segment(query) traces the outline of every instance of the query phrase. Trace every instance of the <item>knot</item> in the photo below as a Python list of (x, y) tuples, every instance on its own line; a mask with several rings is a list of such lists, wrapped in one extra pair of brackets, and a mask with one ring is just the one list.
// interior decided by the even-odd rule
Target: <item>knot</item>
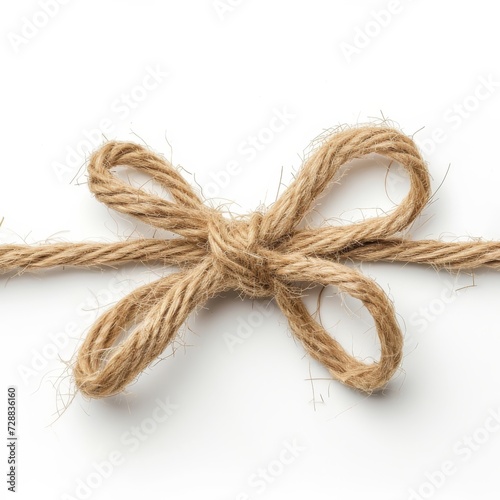
[(225, 277), (225, 280), (229, 287), (239, 290), (245, 295), (251, 298), (259, 298), (270, 297), (274, 295), (274, 278), (269, 269), (269, 260), (273, 255), (272, 251), (266, 246), (266, 241), (261, 238), (260, 229), (263, 217), (261, 213), (256, 212), (246, 219), (226, 219), (219, 212), (214, 212), (209, 219), (208, 226), (208, 244), (209, 250), (221, 275)]
[[(209, 299), (227, 290), (235, 289), (250, 297), (273, 297), (287, 319), (291, 330), (311, 356), (325, 365), (333, 377), (350, 386), (368, 392), (384, 387), (397, 369), (402, 358), (403, 339), (392, 304), (382, 289), (372, 280), (344, 262), (381, 260), (417, 263), (458, 270), (488, 266), (500, 269), (500, 242), (445, 243), (440, 241), (413, 241), (397, 236), (414, 221), (429, 200), (430, 184), (427, 168), (414, 142), (397, 130), (385, 127), (362, 127), (343, 130), (325, 139), (307, 160), (290, 186), (265, 213), (254, 213), (247, 217), (227, 219), (219, 212), (207, 207), (173, 166), (162, 157), (139, 145), (116, 142), (107, 143), (92, 155), (88, 168), (90, 189), (98, 199), (109, 207), (157, 228), (175, 233), (180, 237), (164, 240), (154, 238), (130, 240), (114, 243), (60, 243), (35, 247), (10, 245), (0, 247), (0, 272), (17, 268), (24, 270), (58, 266), (113, 266), (126, 262), (158, 262), (178, 266), (180, 270), (136, 289), (103, 314), (91, 328), (79, 351), (74, 367), (75, 384), (84, 395), (95, 399), (119, 393), (163, 352), (190, 314)], [(345, 226), (298, 227), (317, 199), (335, 178), (345, 163), (374, 154), (383, 156), (405, 168), (411, 181), (407, 197), (388, 214)], [(301, 283), (332, 285), (362, 302), (373, 318), (380, 345), (380, 358), (376, 362), (366, 363), (347, 352), (310, 314), (301, 299)], [(112, 169), (118, 166), (130, 167), (150, 176), (170, 193), (172, 202), (132, 186), (113, 175)]]

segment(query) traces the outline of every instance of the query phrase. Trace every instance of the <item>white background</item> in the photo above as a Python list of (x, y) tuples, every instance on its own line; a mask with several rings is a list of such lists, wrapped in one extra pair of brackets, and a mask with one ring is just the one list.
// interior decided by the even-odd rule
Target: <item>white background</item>
[[(2, 152), (0, 186), (1, 243), (97, 240), (113, 241), (148, 233), (147, 228), (100, 205), (87, 190), (84, 165), (88, 152), (105, 139), (143, 141), (184, 168), (186, 178), (222, 203), (234, 213), (244, 213), (275, 200), (280, 180), (289, 185), (312, 139), (334, 126), (390, 119), (421, 144), (437, 189), (450, 168), (443, 186), (410, 232), (413, 238), (500, 238), (498, 141), (500, 108), (498, 13), (491, 2), (413, 1), (223, 1), (199, 0), (187, 2), (73, 0), (64, 5), (47, 1), (50, 18), (43, 14), (42, 1), (6, 2), (0, 21), (2, 70), (0, 86)], [(283, 316), (272, 303), (242, 300), (235, 293), (213, 300), (189, 322), (175, 355), (155, 364), (124, 395), (94, 402), (72, 395), (68, 362), (94, 318), (128, 291), (168, 269), (128, 266), (120, 270), (54, 271), (0, 278), (2, 416), (9, 384), (16, 384), (19, 392), (18, 495), (22, 499), (114, 498), (241, 499), (247, 498), (438, 499), (498, 498), (500, 442), (492, 415), (499, 412), (499, 276), (493, 270), (451, 275), (420, 266), (364, 264), (361, 269), (376, 280), (394, 301), (406, 340), (404, 365), (384, 393), (369, 398), (329, 380), (327, 370), (308, 357), (292, 337)], [(404, 195), (408, 184), (400, 171), (392, 168), (384, 187), (386, 163), (360, 162), (324, 199), (313, 219), (356, 220), (373, 215), (375, 206), (387, 211)], [(328, 289), (321, 299), (323, 323), (347, 348), (362, 358), (378, 354), (371, 320), (359, 304)], [(248, 137), (262, 135), (275, 113), (287, 113), (287, 123), (258, 151), (249, 149)], [(166, 421), (158, 399), (175, 407)], [(314, 288), (306, 299), (313, 311), (319, 290)], [(237, 170), (226, 175), (228, 162), (237, 162)], [(133, 427), (138, 428), (142, 441), (132, 441)], [(2, 446), (2, 469), (6, 468), (7, 448)], [(67, 157), (84, 145), (77, 159)], [(159, 81), (144, 78), (154, 70)], [(120, 457), (111, 470), (105, 462)], [(86, 135), (96, 142), (85, 149)]]

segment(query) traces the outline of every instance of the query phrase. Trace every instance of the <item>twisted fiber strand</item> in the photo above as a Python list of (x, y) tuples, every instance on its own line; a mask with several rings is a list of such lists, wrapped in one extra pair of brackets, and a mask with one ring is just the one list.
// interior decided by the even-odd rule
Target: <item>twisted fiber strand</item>
[(465, 242), (451, 243), (432, 240), (425, 240), (415, 241), (400, 239), (387, 239), (389, 240), (368, 243), (356, 248), (346, 250), (342, 252), (341, 257), (362, 261), (382, 261), (414, 263), (430, 265), (451, 270), (470, 269), (485, 267), (500, 269), (500, 242)]
[(181, 265), (191, 262), (198, 262), (206, 251), (188, 241), (181, 239), (164, 240), (154, 239), (138, 239), (114, 243), (60, 243), (36, 246), (18, 245), (8, 245), (0, 246), (0, 272), (16, 269), (25, 270), (32, 270), (62, 266), (81, 267), (108, 266), (134, 261), (143, 262), (160, 262), (166, 265)]
[[(111, 266), (127, 262), (157, 262), (178, 266), (180, 270), (135, 290), (102, 315), (92, 327), (79, 350), (74, 367), (75, 383), (85, 396), (100, 398), (120, 392), (160, 355), (173, 340), (188, 316), (211, 297), (233, 288), (251, 298), (274, 297), (288, 320), (292, 331), (312, 356), (328, 368), (333, 377), (352, 387), (369, 392), (384, 386), (396, 371), (402, 359), (403, 338), (395, 317), (393, 305), (380, 287), (373, 280), (341, 262), (346, 260), (411, 262), (451, 269), (469, 269), (483, 266), (500, 268), (500, 242), (447, 243), (439, 241), (412, 241), (396, 236), (411, 224), (430, 200), (430, 183), (427, 168), (414, 142), (395, 129), (384, 127), (363, 127), (343, 130), (326, 139), (307, 160), (291, 185), (265, 213), (256, 212), (244, 218), (226, 218), (218, 211), (206, 206), (182, 177), (164, 158), (139, 145), (115, 142), (107, 143), (92, 155), (88, 168), (90, 189), (99, 200), (114, 209), (156, 227), (176, 233), (181, 237), (169, 240), (142, 239), (113, 243), (60, 243), (39, 246), (11, 245), (0, 247), (0, 273), (15, 269), (22, 271), (61, 266)], [(411, 187), (405, 199), (389, 214), (350, 225), (297, 229), (298, 225), (332, 181), (340, 179), (342, 167), (352, 160), (374, 154), (382, 155), (402, 165), (408, 172)], [(331, 285), (361, 301), (373, 317), (381, 348), (380, 359), (369, 364), (351, 355), (312, 317), (301, 299), (301, 281)], [(169, 193), (172, 201), (129, 185), (113, 174), (113, 169), (121, 166), (133, 168), (147, 174)]]
[[(203, 248), (183, 239), (162, 240), (156, 239), (138, 239), (112, 243), (61, 243), (37, 246), (19, 245), (0, 245), (0, 273), (18, 269), (22, 271), (64, 266), (73, 267), (89, 267), (112, 266), (135, 261), (145, 263), (158, 263), (181, 266), (196, 263), (207, 253)], [(358, 247), (344, 249), (338, 252), (327, 251), (323, 253), (315, 252), (315, 255), (335, 260), (344, 259), (369, 262), (382, 261), (423, 264), (451, 270), (470, 269), (485, 267), (500, 269), (500, 242), (445, 242), (434, 240), (409, 240), (393, 238), (386, 240), (367, 242)], [(288, 245), (287, 253), (304, 254)]]

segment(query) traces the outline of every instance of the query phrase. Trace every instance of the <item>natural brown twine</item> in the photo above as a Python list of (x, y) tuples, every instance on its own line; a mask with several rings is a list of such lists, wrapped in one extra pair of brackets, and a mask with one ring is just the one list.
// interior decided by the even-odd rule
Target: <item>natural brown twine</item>
[[(312, 154), (285, 193), (264, 213), (255, 212), (245, 219), (227, 219), (218, 211), (206, 206), (169, 162), (140, 145), (110, 141), (92, 155), (88, 168), (90, 189), (98, 199), (109, 207), (156, 227), (174, 232), (182, 237), (169, 240), (143, 239), (113, 243), (61, 243), (38, 246), (7, 245), (0, 247), (0, 271), (29, 270), (59, 266), (107, 266), (133, 261), (154, 262), (179, 266), (181, 270), (135, 290), (102, 315), (92, 327), (79, 351), (74, 368), (76, 386), (86, 397), (101, 398), (120, 392), (163, 352), (192, 311), (217, 294), (233, 289), (251, 298), (273, 297), (287, 318), (293, 332), (312, 356), (327, 367), (333, 377), (350, 386), (369, 392), (384, 386), (398, 368), (402, 358), (403, 341), (392, 304), (379, 286), (371, 279), (341, 262), (345, 260), (409, 262), (456, 270), (487, 266), (500, 269), (500, 242), (447, 243), (439, 241), (412, 241), (395, 236), (413, 222), (430, 199), (430, 183), (427, 168), (414, 142), (396, 129), (369, 126), (340, 131), (329, 138)], [(390, 214), (345, 226), (297, 229), (298, 224), (345, 163), (375, 153), (401, 164), (408, 173), (411, 185), (408, 195)], [(381, 347), (380, 360), (369, 365), (352, 356), (315, 321), (302, 302), (297, 282), (310, 282), (334, 286), (362, 302), (373, 317)], [(128, 166), (148, 174), (170, 192), (173, 202), (131, 186), (112, 175), (111, 169), (118, 166)], [(118, 342), (120, 335), (132, 329), (126, 340)]]

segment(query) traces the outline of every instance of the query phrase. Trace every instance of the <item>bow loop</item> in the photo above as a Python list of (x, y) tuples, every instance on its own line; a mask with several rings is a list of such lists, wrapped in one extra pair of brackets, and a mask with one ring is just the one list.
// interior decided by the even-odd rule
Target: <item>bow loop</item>
[[(284, 251), (305, 253), (309, 255), (322, 256), (326, 254), (338, 253), (347, 248), (382, 238), (388, 238), (408, 227), (416, 218), (428, 202), (430, 195), (430, 179), (425, 163), (413, 141), (400, 132), (391, 128), (365, 127), (361, 128), (349, 128), (331, 136), (318, 148), (306, 162), (291, 185), (270, 209), (263, 222), (262, 233), (272, 233), (277, 239), (287, 235), (280, 248)], [(409, 193), (393, 211), (385, 216), (372, 218), (346, 226), (330, 226), (297, 230), (295, 228), (309, 211), (314, 202), (325, 190), (332, 180), (339, 176), (340, 169), (352, 160), (362, 158), (373, 154), (377, 154), (391, 159), (403, 166), (409, 175), (410, 183)]]
[[(209, 259), (205, 259), (195, 268), (170, 275), (136, 289), (103, 314), (92, 327), (80, 349), (74, 368), (74, 376), (80, 391), (89, 397), (100, 398), (116, 394), (136, 378), (154, 359), (158, 357), (175, 338), (178, 331), (191, 312), (211, 297), (223, 289), (220, 278), (211, 265)], [(124, 340), (120, 340), (124, 334), (128, 334)]]
[(333, 285), (339, 290), (362, 302), (373, 318), (380, 344), (380, 360), (373, 363), (365, 363), (351, 355), (310, 315), (301, 298), (290, 292), (288, 287), (282, 285), (276, 289), (276, 301), (287, 318), (291, 329), (311, 356), (323, 364), (330, 372), (332, 376), (347, 385), (369, 392), (384, 386), (396, 371), (402, 359), (403, 337), (397, 323), (393, 306), (383, 291), (375, 282), (358, 271), (343, 264), (312, 258), (303, 259), (291, 257), (286, 265), (281, 266), (276, 272), (279, 277), (291, 282), (303, 281), (320, 284), (324, 286)]
[[(143, 146), (131, 143), (109, 142), (103, 146), (91, 156), (88, 168), (90, 189), (98, 199), (109, 207), (124, 214), (130, 215), (148, 224), (158, 228), (170, 231), (189, 238), (206, 239), (207, 235), (207, 209), (191, 187), (170, 163), (163, 158), (151, 152)], [(127, 184), (112, 174), (111, 169), (119, 166), (130, 167), (149, 175), (170, 193), (175, 202), (171, 202), (153, 194)]]

